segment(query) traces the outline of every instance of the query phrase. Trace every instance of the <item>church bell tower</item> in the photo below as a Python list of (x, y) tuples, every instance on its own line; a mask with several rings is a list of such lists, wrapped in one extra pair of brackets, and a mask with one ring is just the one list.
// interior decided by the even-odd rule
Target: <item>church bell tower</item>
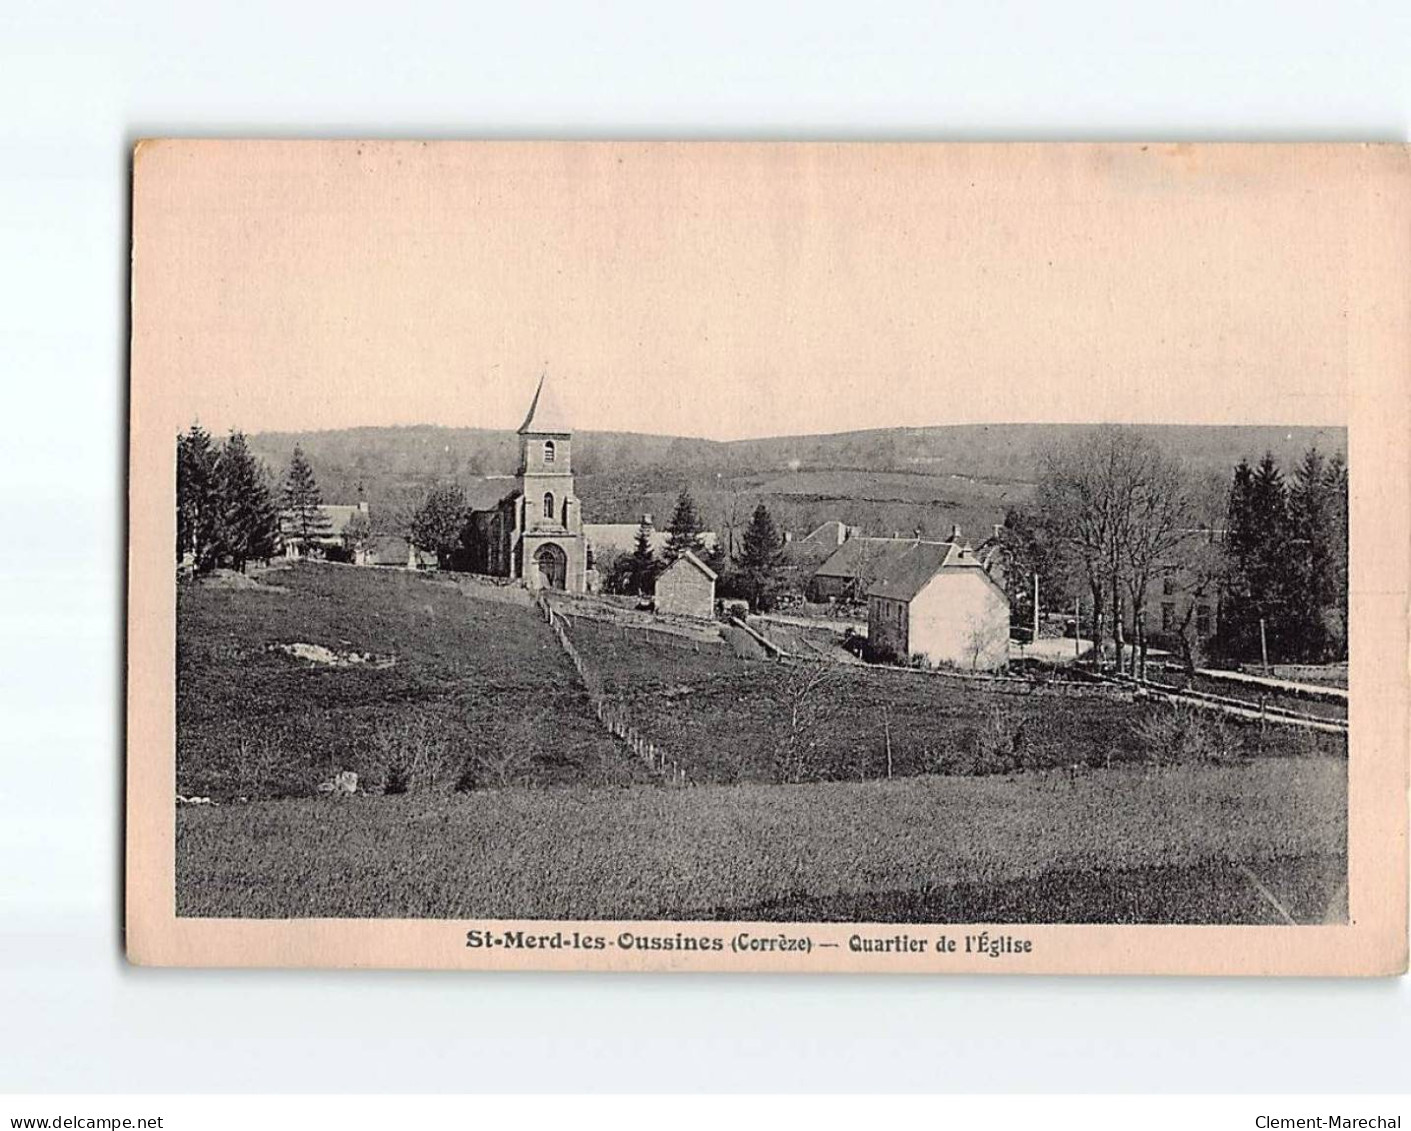
[(572, 428), (561, 405), (555, 397), (545, 377), (541, 377), (527, 415), (518, 432), (520, 447), (517, 522), (519, 541), (515, 558), (517, 574), (531, 587), (583, 592), (586, 584), (586, 550), (579, 503), (575, 495), (572, 467)]

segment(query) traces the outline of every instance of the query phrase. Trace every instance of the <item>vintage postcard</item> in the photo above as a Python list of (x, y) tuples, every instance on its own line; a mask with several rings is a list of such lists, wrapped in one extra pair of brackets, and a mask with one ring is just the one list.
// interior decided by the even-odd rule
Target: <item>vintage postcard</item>
[(1411, 373), (1411, 150), (1393, 145), (1089, 145), (152, 141), (133, 152), (127, 859), (128, 955), (142, 964), (668, 971), (1397, 974), (1407, 966), (1408, 378)]

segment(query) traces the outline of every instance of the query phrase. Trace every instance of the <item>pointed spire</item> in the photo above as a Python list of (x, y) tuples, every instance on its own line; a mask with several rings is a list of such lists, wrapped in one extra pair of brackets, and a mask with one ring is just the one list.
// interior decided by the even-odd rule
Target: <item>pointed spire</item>
[(518, 434), (537, 433), (564, 434), (570, 433), (572, 429), (566, 413), (555, 396), (551, 387), (547, 386), (546, 372), (540, 379), (532, 402), (525, 420), (518, 430)]

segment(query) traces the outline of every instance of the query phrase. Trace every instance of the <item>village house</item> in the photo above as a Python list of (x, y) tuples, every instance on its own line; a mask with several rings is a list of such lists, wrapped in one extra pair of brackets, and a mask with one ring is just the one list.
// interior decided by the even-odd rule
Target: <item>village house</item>
[(1201, 529), (1191, 531), (1170, 565), (1160, 571), (1156, 596), (1148, 598), (1144, 612), (1143, 625), (1147, 639), (1169, 645), (1185, 633), (1199, 645), (1216, 633), (1218, 626), (1220, 581), (1224, 565), (1223, 531)]
[(885, 569), (868, 588), (868, 640), (874, 653), (905, 659), (917, 657), (928, 663), (977, 670), (1001, 670), (1008, 662), (1010, 606), (1004, 591), (994, 582), (968, 544), (915, 542), (889, 557)]
[[(588, 542), (589, 554), (598, 573), (603, 575), (616, 557), (634, 552), (639, 530), (645, 527), (648, 533), (648, 543), (655, 557), (663, 559), (671, 532), (656, 527), (651, 513), (641, 515), (639, 523), (584, 523), (582, 530)], [(698, 536), (702, 550), (709, 552), (715, 550), (718, 539), (713, 531), (705, 531)]]
[(329, 550), (341, 551), (346, 547), (345, 536), (355, 516), (361, 516), (366, 533), (370, 516), (368, 504), (360, 500), (356, 505), (324, 504), (318, 508), (324, 519), (306, 540), (301, 533), (293, 512), (285, 510), (279, 513), (279, 529), (285, 557), (292, 560), (310, 556), (326, 556)]
[(953, 525), (949, 541), (921, 540), (915, 537), (877, 537), (860, 535), (855, 528), (836, 522), (828, 522), (787, 549), (826, 546), (836, 546), (813, 571), (805, 586), (807, 600), (818, 603), (837, 600), (864, 600), (874, 581), (887, 574), (910, 549), (918, 544), (941, 547), (960, 543), (960, 529)]
[(687, 551), (670, 564), (656, 579), (653, 604), (654, 610), (659, 615), (709, 619), (714, 617), (716, 573), (693, 553)]
[(575, 497), (572, 464), (572, 429), (565, 412), (542, 377), (526, 417), (518, 430), (520, 459), (515, 477), (503, 479), (486, 478), (473, 486), (468, 499), (471, 511), (466, 540), (470, 567), (474, 572), (524, 581), (529, 587), (584, 592), (592, 588), (579, 500)]

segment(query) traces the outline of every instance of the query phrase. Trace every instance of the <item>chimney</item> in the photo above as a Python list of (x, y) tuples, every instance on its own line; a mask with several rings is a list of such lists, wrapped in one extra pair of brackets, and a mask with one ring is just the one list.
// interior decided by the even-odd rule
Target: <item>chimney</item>
[(653, 516), (649, 513), (644, 513), (641, 517), (641, 525), (650, 528), (653, 526)]
[(793, 533), (790, 531), (785, 531), (783, 535), (783, 539), (786, 544), (791, 543), (793, 539)]
[(993, 537), (998, 540), (1001, 536), (1001, 533), (1003, 529), (1003, 524), (999, 523), (993, 524)]
[(950, 537), (950, 540), (953, 544), (959, 542), (961, 535), (961, 527), (957, 524), (953, 524)]

